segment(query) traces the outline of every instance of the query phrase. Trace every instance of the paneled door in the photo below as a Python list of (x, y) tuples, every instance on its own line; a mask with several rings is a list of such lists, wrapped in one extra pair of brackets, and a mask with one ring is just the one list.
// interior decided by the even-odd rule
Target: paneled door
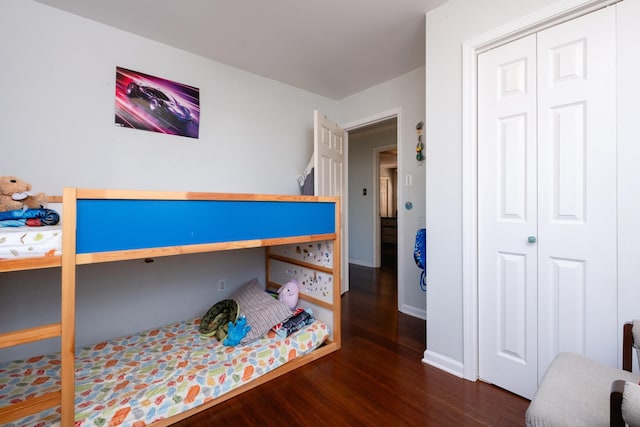
[(616, 251), (615, 10), (609, 7), (515, 41), (478, 56), (478, 236), (479, 366), (480, 378), (528, 398), (532, 397), (543, 374), (554, 356), (561, 351), (577, 352), (615, 367), (617, 358)]
[(391, 201), (391, 182), (389, 176), (380, 176), (379, 207), (380, 207), (379, 212), (380, 217), (389, 217), (393, 216), (392, 213), (393, 204)]
[(479, 57), (478, 161), (479, 271), (479, 371), (482, 379), (527, 397), (531, 397), (537, 385), (537, 246), (534, 240), (537, 235), (537, 148), (536, 69), (536, 34), (485, 53)]
[[(314, 194), (318, 196), (338, 196), (342, 197), (345, 184), (344, 180), (345, 160), (345, 131), (336, 123), (331, 120), (325, 115), (316, 110), (314, 116)], [(340, 212), (341, 230), (341, 246), (340, 251), (341, 267), (340, 271), (341, 281), (341, 293), (348, 291), (348, 270), (346, 241), (343, 212)], [(344, 203), (340, 203), (340, 210), (344, 209)]]
[(324, 115), (317, 111), (314, 111), (314, 151), (315, 155), (314, 160), (315, 175), (314, 183), (316, 187), (315, 194), (325, 196), (341, 196), (342, 192), (344, 169), (344, 130)]

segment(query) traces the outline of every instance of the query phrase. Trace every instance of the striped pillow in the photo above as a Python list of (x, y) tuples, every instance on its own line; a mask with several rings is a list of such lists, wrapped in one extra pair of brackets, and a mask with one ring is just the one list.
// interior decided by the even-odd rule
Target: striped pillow
[(238, 303), (240, 314), (245, 316), (249, 325), (252, 326), (250, 330), (240, 343), (245, 344), (260, 338), (268, 332), (274, 326), (287, 320), (293, 314), (287, 305), (269, 295), (264, 288), (256, 278), (254, 278), (237, 291), (231, 298)]

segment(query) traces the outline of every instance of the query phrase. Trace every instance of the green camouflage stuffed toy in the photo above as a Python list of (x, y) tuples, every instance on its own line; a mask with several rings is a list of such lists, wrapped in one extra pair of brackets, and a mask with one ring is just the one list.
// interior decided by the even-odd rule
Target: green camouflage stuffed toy
[(229, 323), (235, 322), (238, 318), (239, 314), (238, 304), (235, 300), (227, 299), (218, 302), (208, 310), (201, 320), (199, 327), (199, 331), (201, 335), (206, 337), (215, 336), (217, 340), (222, 341), (225, 339), (228, 333)]

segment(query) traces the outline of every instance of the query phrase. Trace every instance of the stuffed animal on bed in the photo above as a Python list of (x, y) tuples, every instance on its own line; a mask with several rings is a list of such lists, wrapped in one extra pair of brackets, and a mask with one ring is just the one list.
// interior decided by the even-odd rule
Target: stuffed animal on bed
[(278, 289), (278, 299), (286, 304), (291, 310), (295, 309), (298, 301), (299, 295), (299, 286), (297, 280), (291, 280)]
[(6, 211), (26, 209), (38, 209), (43, 207), (46, 203), (46, 197), (45, 193), (31, 193), (32, 185), (19, 178), (14, 176), (0, 176), (0, 212)]
[(234, 346), (238, 345), (241, 341), (251, 329), (251, 326), (247, 324), (246, 318), (242, 315), (236, 320), (235, 325), (232, 321), (228, 323), (228, 332), (226, 337), (223, 342), (223, 345), (228, 346)]

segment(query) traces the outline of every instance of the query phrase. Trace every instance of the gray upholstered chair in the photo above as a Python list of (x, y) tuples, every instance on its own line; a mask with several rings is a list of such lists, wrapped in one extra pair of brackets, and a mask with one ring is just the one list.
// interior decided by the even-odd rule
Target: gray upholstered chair
[(560, 353), (550, 365), (537, 390), (526, 413), (526, 423), (527, 427), (574, 426), (578, 427), (599, 426), (640, 426), (640, 376), (632, 373), (632, 351), (635, 346), (634, 342), (640, 344), (640, 321), (636, 320), (632, 323), (625, 324), (623, 344), (623, 370), (608, 367), (580, 355), (572, 353)]

